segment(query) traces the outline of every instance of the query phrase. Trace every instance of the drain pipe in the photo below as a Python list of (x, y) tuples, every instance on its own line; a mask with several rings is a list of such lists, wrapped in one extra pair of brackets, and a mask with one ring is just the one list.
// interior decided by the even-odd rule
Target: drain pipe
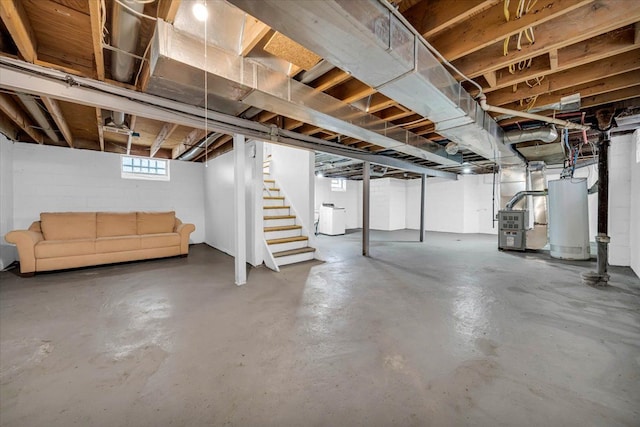
[(521, 191), (515, 194), (507, 203), (504, 210), (513, 210), (513, 208), (519, 201), (525, 197), (530, 196), (545, 196), (548, 194), (547, 190), (531, 190), (527, 191)]
[(487, 104), (486, 95), (482, 94), (478, 98), (479, 104), (484, 111), (521, 117), (557, 125), (567, 129), (578, 130), (590, 130), (589, 126), (578, 124), (568, 121), (520, 111), (493, 106)]
[(18, 93), (18, 97), (22, 103), (26, 108), (36, 122), (50, 139), (57, 143), (61, 141), (58, 136), (52, 128), (47, 119), (43, 113), (41, 107), (35, 100), (32, 96), (27, 95)]

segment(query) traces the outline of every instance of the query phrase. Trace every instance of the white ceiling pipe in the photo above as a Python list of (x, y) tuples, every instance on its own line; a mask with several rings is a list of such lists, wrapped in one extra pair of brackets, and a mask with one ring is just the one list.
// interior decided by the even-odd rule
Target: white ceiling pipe
[(478, 100), (481, 107), (484, 111), (510, 115), (553, 124), (569, 129), (576, 130), (590, 130), (589, 126), (577, 124), (569, 121), (563, 120), (525, 112), (493, 106), (487, 104), (486, 96), (483, 93)]
[(20, 100), (29, 112), (32, 117), (45, 133), (49, 138), (55, 142), (59, 142), (60, 140), (58, 136), (43, 113), (41, 108), (32, 96), (27, 95), (23, 94), (17, 94)]

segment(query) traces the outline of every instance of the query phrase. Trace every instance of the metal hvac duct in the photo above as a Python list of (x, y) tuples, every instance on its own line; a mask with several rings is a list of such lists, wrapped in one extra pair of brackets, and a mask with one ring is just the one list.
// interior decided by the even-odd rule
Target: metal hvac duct
[(228, 114), (237, 114), (251, 106), (269, 111), (383, 147), (445, 165), (456, 166), (462, 162), (461, 155), (449, 156), (442, 147), (425, 138), (412, 133), (288, 77), (285, 73), (272, 70), (250, 58), (244, 58), (236, 53), (210, 44), (207, 49), (208, 53), (205, 64), (204, 43), (183, 32), (177, 24), (173, 26), (158, 20), (151, 50), (150, 75), (147, 92), (167, 98), (203, 106), (204, 71), (206, 68), (209, 104), (210, 108)]
[(462, 87), (434, 55), (421, 35), (386, 0), (336, 0), (314, 1), (280, 0), (228, 0), (233, 4), (342, 69), (392, 99), (434, 122), (438, 133), (488, 159), (492, 159), (504, 165), (524, 165), (522, 157), (509, 146), (503, 143), (503, 132), (497, 124)]
[(546, 127), (541, 127), (536, 129), (522, 130), (515, 130), (504, 133), (504, 143), (511, 145), (523, 142), (538, 140), (547, 143), (555, 142), (559, 135), (554, 125)]
[(208, 147), (210, 143), (214, 141), (218, 138), (224, 134), (218, 133), (213, 133), (208, 136), (204, 138), (195, 146), (189, 150), (177, 157), (177, 160), (183, 160), (187, 161), (192, 159), (196, 157), (197, 155)]
[[(123, 82), (129, 82), (133, 75), (135, 58), (127, 53), (134, 53), (137, 47), (139, 31), (141, 25), (140, 18), (129, 10), (123, 7), (114, 0), (113, 5), (112, 14), (111, 45), (116, 48), (122, 51), (112, 51), (111, 72), (113, 78), (118, 81)], [(122, 0), (130, 8), (137, 12), (142, 13), (145, 4), (129, 0)]]

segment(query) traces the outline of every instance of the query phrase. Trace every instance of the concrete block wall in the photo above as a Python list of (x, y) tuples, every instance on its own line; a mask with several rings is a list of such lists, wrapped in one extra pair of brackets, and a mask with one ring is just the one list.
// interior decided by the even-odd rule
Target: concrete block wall
[[(611, 239), (609, 246), (609, 264), (620, 266), (629, 266), (631, 261), (631, 205), (632, 195), (631, 178), (632, 160), (635, 160), (635, 148), (632, 134), (612, 136), (609, 157), (609, 235)], [(637, 193), (640, 189), (635, 189), (634, 197), (637, 197)], [(638, 216), (633, 220), (638, 222)], [(637, 163), (632, 165), (637, 168)]]
[(629, 158), (630, 166), (630, 212), (629, 216), (630, 220), (630, 236), (629, 240), (630, 256), (630, 265), (634, 272), (640, 277), (640, 129), (638, 129), (632, 134), (631, 151)]
[(158, 181), (123, 179), (120, 170), (120, 155), (87, 150), (76, 150), (60, 147), (20, 143), (13, 146), (13, 227), (20, 229), (29, 227), (32, 222), (39, 219), (40, 212), (81, 211), (126, 211), (147, 210), (152, 211), (175, 210), (180, 220), (196, 224), (196, 230), (191, 236), (191, 243), (202, 243), (205, 234), (202, 169), (203, 164), (174, 161), (170, 162), (171, 181)]
[(6, 268), (17, 259), (17, 252), (14, 246), (6, 243), (3, 236), (10, 231), (14, 229), (13, 210), (13, 200), (14, 196), (13, 187), (13, 161), (14, 143), (8, 140), (4, 135), (0, 133), (0, 270)]

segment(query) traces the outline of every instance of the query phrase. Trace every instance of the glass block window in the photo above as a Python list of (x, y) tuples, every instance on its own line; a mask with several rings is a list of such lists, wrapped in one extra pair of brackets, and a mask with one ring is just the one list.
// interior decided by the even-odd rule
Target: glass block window
[(122, 155), (121, 158), (121, 177), (127, 179), (136, 179), (159, 180), (167, 181), (170, 179), (169, 170), (169, 161), (162, 159), (153, 159), (140, 157), (126, 156)]

